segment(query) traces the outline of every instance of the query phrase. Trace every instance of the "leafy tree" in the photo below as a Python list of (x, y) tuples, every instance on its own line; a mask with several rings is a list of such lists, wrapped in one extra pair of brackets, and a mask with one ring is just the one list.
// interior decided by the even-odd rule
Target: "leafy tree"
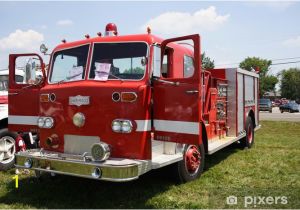
[(272, 63), (272, 60), (262, 59), (258, 57), (247, 57), (245, 60), (240, 63), (239, 67), (246, 70), (250, 71), (254, 71), (258, 70), (259, 71), (260, 79), (260, 95), (262, 96), (268, 91), (275, 91), (275, 86), (278, 82), (278, 78), (272, 75), (267, 75), (268, 72)]
[(214, 60), (212, 60), (208, 57), (206, 56), (205, 51), (202, 55), (201, 53), (202, 64), (202, 68), (205, 69), (213, 69), (215, 67), (214, 62)]
[(300, 98), (300, 69), (298, 68), (291, 68), (287, 70), (283, 70), (280, 74), (282, 79), (281, 78), (281, 83), (280, 85), (281, 89), (281, 93), (282, 97), (283, 97), (294, 100), (299, 100)]
[(137, 68), (129, 69), (125, 69), (123, 73), (124, 74), (144, 74), (144, 69), (140, 67), (135, 67)]

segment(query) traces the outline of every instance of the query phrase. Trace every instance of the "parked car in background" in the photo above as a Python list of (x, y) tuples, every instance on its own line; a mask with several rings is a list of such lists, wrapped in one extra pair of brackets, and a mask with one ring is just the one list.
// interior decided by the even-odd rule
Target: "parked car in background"
[(293, 101), (294, 102), (290, 102), (286, 104), (281, 105), (279, 108), (282, 114), (284, 112), (288, 112), (292, 113), (295, 112), (299, 112), (299, 104), (297, 104), (297, 103)]
[(270, 99), (265, 99), (263, 98), (259, 100), (259, 111), (270, 111), (268, 112), (272, 113), (272, 103)]
[(278, 107), (281, 105), (281, 100), (279, 99), (275, 99), (274, 102), (275, 106)]

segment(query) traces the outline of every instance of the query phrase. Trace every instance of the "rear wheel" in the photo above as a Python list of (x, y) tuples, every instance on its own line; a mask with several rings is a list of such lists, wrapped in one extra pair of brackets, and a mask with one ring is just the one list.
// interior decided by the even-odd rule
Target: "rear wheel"
[(246, 129), (246, 136), (243, 140), (242, 142), (242, 146), (246, 148), (251, 148), (253, 146), (254, 142), (254, 131), (252, 119), (249, 117), (247, 117), (246, 122), (245, 131)]
[(202, 144), (198, 146), (194, 145), (186, 145), (184, 151), (183, 160), (175, 164), (174, 165), (175, 172), (174, 174), (177, 180), (178, 181), (182, 183), (188, 182), (197, 179), (202, 174), (204, 166), (205, 154), (204, 148), (203, 144)]
[(5, 128), (0, 130), (0, 171), (7, 170), (13, 167), (14, 165), (16, 148), (15, 141), (17, 134), (10, 132), (9, 132), (7, 128)]

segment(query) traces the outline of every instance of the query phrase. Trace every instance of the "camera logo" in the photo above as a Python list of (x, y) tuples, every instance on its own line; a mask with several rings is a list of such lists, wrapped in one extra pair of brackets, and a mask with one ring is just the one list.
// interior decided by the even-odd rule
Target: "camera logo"
[(232, 195), (230, 197), (229, 195), (226, 199), (227, 204), (230, 205), (237, 205), (237, 197)]

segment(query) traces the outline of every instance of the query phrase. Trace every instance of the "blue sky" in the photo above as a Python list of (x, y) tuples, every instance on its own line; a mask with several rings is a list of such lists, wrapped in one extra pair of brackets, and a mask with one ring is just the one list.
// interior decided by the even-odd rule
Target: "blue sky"
[[(94, 37), (99, 30), (103, 33), (106, 23), (111, 22), (117, 23), (119, 34), (128, 34), (145, 33), (147, 24), (152, 28), (152, 33), (166, 38), (194, 33), (200, 33), (202, 41), (202, 50), (213, 59), (218, 67), (235, 67), (242, 60), (248, 56), (257, 56), (268, 59), (276, 59), (298, 57), (298, 59), (282, 60), (276, 60), (272, 63), (277, 63), (293, 61), (300, 61), (300, 27), (298, 26), (300, 18), (300, 2), (194, 2), (135, 2), (114, 2), (0, 2), (0, 69), (7, 68), (8, 53), (19, 52), (38, 52), (40, 43), (45, 43), (51, 51), (64, 37), (67, 41), (82, 39), (86, 33)], [(291, 67), (300, 67), (300, 63), (273, 66), (270, 73), (275, 74), (283, 69)]]

